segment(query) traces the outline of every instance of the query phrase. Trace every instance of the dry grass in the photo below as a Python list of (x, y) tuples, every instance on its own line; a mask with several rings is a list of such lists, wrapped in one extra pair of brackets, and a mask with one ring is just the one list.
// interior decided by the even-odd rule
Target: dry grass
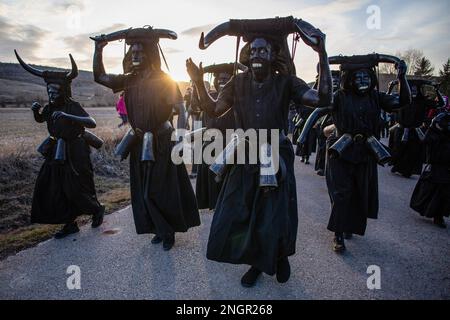
[[(36, 244), (51, 237), (60, 226), (30, 225), (30, 216), (31, 202), (35, 181), (43, 160), (35, 151), (40, 142), (47, 136), (46, 126), (37, 124), (32, 121), (31, 111), (20, 109), (2, 110), (0, 116), (0, 259)], [(97, 120), (98, 128), (93, 131), (105, 141), (105, 146), (100, 150), (93, 150), (91, 157), (95, 172), (95, 181), (99, 200), (107, 207), (107, 213), (113, 212), (130, 204), (129, 181), (129, 169), (127, 161), (121, 162), (113, 156), (113, 149), (123, 134), (125, 129), (120, 130), (116, 128), (119, 122), (113, 109), (90, 109), (86, 110)], [(80, 224), (89, 222), (89, 217), (79, 217)]]

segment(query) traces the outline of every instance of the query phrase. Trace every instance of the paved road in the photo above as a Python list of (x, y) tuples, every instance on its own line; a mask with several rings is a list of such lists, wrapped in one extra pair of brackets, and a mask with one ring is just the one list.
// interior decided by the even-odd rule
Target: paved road
[[(450, 299), (450, 230), (440, 230), (408, 208), (409, 198), (418, 179), (406, 179), (392, 175), (388, 169), (380, 168), (380, 220), (369, 222), (367, 237), (358, 237), (348, 243), (348, 252), (341, 257), (331, 251), (332, 234), (326, 230), (329, 213), (329, 202), (324, 179), (315, 175), (311, 168), (297, 162), (296, 167), (299, 201), (299, 225), (297, 253), (291, 260), (293, 274), (290, 282), (285, 285), (278, 284), (274, 278), (267, 276), (253, 289), (243, 289), (238, 280), (248, 267), (221, 264), (205, 260), (206, 245), (212, 216), (209, 212), (202, 213), (202, 226), (178, 236), (176, 245), (170, 253), (163, 252), (162, 247), (150, 245), (150, 236), (136, 236), (131, 213), (128, 208), (107, 217), (106, 222), (98, 231), (85, 227), (80, 234), (61, 241), (50, 240), (36, 247), (25, 251), (0, 263), (0, 299), (7, 299)], [(367, 290), (367, 267), (375, 264), (381, 268), (381, 290)], [(81, 273), (81, 290), (67, 290), (67, 268), (72, 265), (80, 266)]]

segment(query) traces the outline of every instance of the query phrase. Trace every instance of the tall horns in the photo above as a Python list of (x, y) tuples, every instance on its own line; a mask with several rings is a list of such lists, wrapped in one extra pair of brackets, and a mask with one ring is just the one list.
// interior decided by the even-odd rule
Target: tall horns
[[(36, 68), (32, 67), (23, 61), (23, 60), (19, 55), (16, 49), (14, 51), (17, 59), (23, 68), (30, 73), (34, 75), (39, 77), (44, 78), (45, 71), (40, 70)], [(71, 71), (70, 71), (66, 74), (66, 78), (69, 82), (70, 81), (74, 79), (78, 76), (79, 72), (77, 65), (71, 54), (69, 54), (69, 56), (71, 63)]]

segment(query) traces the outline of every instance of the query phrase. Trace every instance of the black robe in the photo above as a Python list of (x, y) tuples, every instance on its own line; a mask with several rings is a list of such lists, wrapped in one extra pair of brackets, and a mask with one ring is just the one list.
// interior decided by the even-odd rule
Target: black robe
[[(310, 130), (308, 135), (304, 144), (297, 144), (296, 155), (300, 157), (304, 157), (308, 158), (316, 151), (317, 143), (317, 134), (316, 130)], [(300, 106), (300, 116), (303, 120), (303, 121), (298, 131), (300, 135), (303, 130), (307, 120), (313, 111), (313, 109), (304, 106)]]
[(317, 152), (315, 166), (315, 170), (317, 171), (321, 170), (325, 171), (326, 156), (327, 146), (327, 138), (324, 134), (324, 130), (327, 126), (332, 125), (332, 121), (331, 116), (327, 115), (325, 116), (320, 118), (317, 123)]
[(101, 206), (96, 195), (93, 170), (90, 157), (90, 148), (81, 136), (84, 132), (84, 127), (66, 119), (61, 118), (55, 121), (51, 119), (53, 112), (60, 111), (73, 115), (83, 117), (89, 116), (79, 103), (69, 100), (64, 106), (56, 108), (48, 105), (43, 109), (42, 115), (47, 123), (49, 134), (54, 137), (64, 139), (66, 144), (66, 161), (62, 163), (55, 161), (56, 143), (49, 149), (36, 181), (31, 210), (31, 222), (45, 224), (65, 224), (73, 221), (79, 216), (85, 214), (92, 215), (98, 212)]
[[(196, 183), (196, 195), (199, 209), (207, 209), (211, 210), (215, 209), (218, 197), (224, 181), (218, 183), (215, 179), (215, 174), (209, 169), (209, 165), (204, 162), (203, 161), (199, 168)], [(226, 144), (226, 129), (235, 129), (234, 113), (231, 111), (218, 118), (209, 117), (206, 113), (203, 113), (203, 122), (208, 130), (211, 129), (216, 129), (220, 130), (224, 138), (224, 148)], [(216, 92), (209, 94), (215, 99), (218, 97)], [(205, 142), (203, 145), (203, 150), (208, 146), (211, 142)]]
[(418, 182), (411, 198), (410, 206), (421, 215), (430, 218), (446, 216), (450, 217), (450, 134), (447, 132), (446, 134), (435, 129), (431, 128), (428, 131), (424, 142), (427, 150), (427, 163), (429, 163)]
[[(246, 264), (256, 267), (267, 274), (272, 275), (276, 274), (278, 259), (290, 256), (295, 253), (298, 222), (296, 185), (294, 171), (294, 152), (292, 144), (284, 134), (280, 144), (280, 158), (285, 164), (285, 171), (277, 189), (265, 194), (259, 186), (259, 165), (233, 165), (227, 175), (220, 193), (211, 227), (207, 251), (207, 258), (215, 261), (236, 264)], [(276, 129), (288, 133), (289, 101), (301, 102), (302, 96), (310, 88), (299, 78), (279, 74), (262, 84), (257, 84), (253, 81), (251, 73), (245, 72), (232, 78), (219, 95), (218, 101), (232, 107), (235, 117), (237, 129)]]
[[(392, 154), (393, 158), (391, 162), (393, 166), (393, 171), (398, 172), (404, 176), (409, 177), (412, 175), (421, 175), (424, 159), (424, 153), (425, 151), (422, 143), (419, 139), (415, 129), (421, 127), (426, 120), (427, 106), (435, 103), (421, 96), (413, 99), (412, 105), (407, 108), (403, 109), (398, 112), (398, 122), (401, 126), (394, 130), (392, 138)], [(408, 142), (402, 142), (402, 138), (404, 133), (404, 128), (410, 128)]]
[(141, 162), (142, 144), (142, 136), (139, 136), (138, 142), (134, 144), (130, 154), (130, 175), (131, 199), (135, 225), (138, 234), (152, 233), (162, 237), (169, 236), (177, 232), (186, 232), (190, 227), (200, 226), (200, 219), (194, 192), (184, 164), (175, 165), (171, 158), (172, 147), (176, 144), (171, 140), (174, 129), (160, 130), (161, 126), (171, 118), (173, 105), (184, 102), (176, 83), (160, 70), (145, 76), (139, 75), (131, 75), (116, 76), (112, 90), (117, 91), (124, 90), (129, 120), (132, 127), (137, 133), (153, 132), (155, 137), (155, 162)]
[[(367, 223), (367, 218), (377, 219), (379, 206), (378, 193), (378, 174), (376, 160), (364, 143), (354, 143), (346, 149), (340, 158), (335, 159), (328, 156), (326, 172), (327, 184), (332, 206), (328, 229), (334, 232), (343, 232), (361, 235), (365, 234)], [(337, 130), (326, 142), (329, 149), (338, 139), (342, 135), (347, 133), (354, 135), (361, 134), (367, 137), (373, 136), (379, 138), (380, 113), (382, 108), (389, 113), (388, 102), (391, 96), (373, 91), (364, 96), (359, 96), (350, 91), (344, 90), (336, 91), (332, 114), (332, 118)]]

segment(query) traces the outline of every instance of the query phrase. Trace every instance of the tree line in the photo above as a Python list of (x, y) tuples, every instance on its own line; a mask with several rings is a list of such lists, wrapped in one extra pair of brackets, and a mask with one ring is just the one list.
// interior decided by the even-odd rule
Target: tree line
[[(407, 64), (409, 66), (408, 71), (408, 76), (415, 76), (425, 78), (432, 78), (435, 74), (435, 69), (431, 62), (424, 54), (421, 50), (414, 49), (410, 49), (403, 52), (396, 52), (396, 56), (404, 60)], [(449, 96), (450, 94), (450, 57), (438, 72), (438, 81), (440, 85), (440, 90), (444, 95)], [(380, 73), (392, 74), (396, 74), (395, 66), (388, 64), (381, 64), (380, 67)]]

